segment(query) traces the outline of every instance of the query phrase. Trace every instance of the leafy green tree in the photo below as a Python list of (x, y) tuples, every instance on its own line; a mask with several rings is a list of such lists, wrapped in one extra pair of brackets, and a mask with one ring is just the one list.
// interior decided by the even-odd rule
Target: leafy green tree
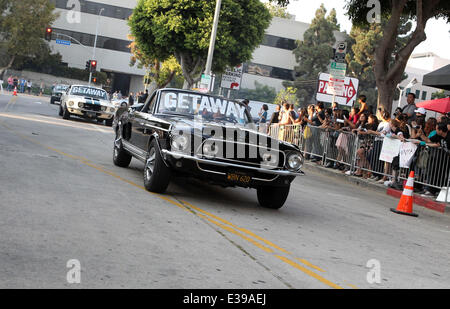
[(281, 105), (286, 102), (290, 104), (294, 104), (295, 107), (299, 107), (299, 101), (297, 95), (297, 89), (292, 87), (287, 87), (287, 88), (280, 91), (277, 95), (274, 101), (274, 104)]
[(24, 58), (37, 56), (48, 51), (47, 43), (44, 39), (45, 28), (52, 24), (58, 15), (53, 11), (54, 7), (49, 0), (0, 0), (0, 6), (0, 77), (2, 77), (5, 70), (9, 69), (17, 61)]
[(255, 101), (270, 103), (274, 101), (276, 96), (276, 89), (267, 85), (264, 85), (255, 81), (255, 89), (242, 88), (238, 91), (233, 91), (231, 95), (231, 99), (246, 99), (250, 100)]
[[(429, 19), (442, 17), (450, 22), (450, 2), (446, 0), (380, 0), (380, 6), (382, 34), (376, 45), (373, 64), (375, 77), (378, 90), (378, 106), (391, 110), (397, 87), (404, 77), (404, 72), (409, 58), (417, 45), (426, 40), (425, 28), (426, 24)], [(360, 26), (368, 25), (369, 21), (369, 17), (373, 17), (373, 8), (367, 6), (367, 0), (347, 0), (347, 7), (348, 14), (355, 25)], [(406, 39), (402, 35), (402, 29), (401, 25), (405, 19), (415, 21), (416, 27)]]
[(150, 81), (148, 89), (150, 93), (157, 89), (166, 87), (167, 85), (171, 83), (174, 78), (182, 74), (181, 67), (177, 61), (174, 56), (170, 56), (169, 58), (162, 62), (156, 59), (152, 59), (142, 52), (133, 37), (129, 35), (129, 39), (133, 41), (132, 42), (129, 47), (130, 47), (132, 55), (130, 62), (130, 66), (134, 66), (137, 62), (139, 68), (145, 68), (147, 72), (145, 79)]
[(440, 99), (445, 98), (449, 95), (445, 93), (447, 92), (443, 90), (439, 90), (441, 91), (434, 92), (431, 97), (432, 100), (436, 99)]
[(306, 106), (313, 100), (316, 92), (317, 83), (317, 79), (320, 72), (327, 72), (333, 55), (333, 47), (336, 41), (333, 31), (340, 28), (336, 23), (335, 10), (333, 9), (327, 18), (327, 12), (323, 4), (316, 12), (315, 16), (309, 28), (304, 34), (303, 41), (298, 42), (298, 46), (294, 51), (295, 59), (299, 65), (294, 68), (296, 76), (295, 82), (283, 82), (284, 87), (292, 87), (298, 88), (297, 95), (300, 100), (300, 106)]
[(292, 16), (293, 15), (289, 14), (286, 7), (275, 4), (273, 4), (269, 2), (267, 2), (266, 4), (265, 2), (266, 9), (267, 8), (272, 16), (273, 17), (277, 17), (286, 19), (290, 19)]
[[(375, 55), (376, 48), (379, 41), (383, 35), (383, 25), (374, 23), (373, 24), (357, 26), (353, 26), (348, 39), (348, 52), (346, 59), (348, 65), (347, 74), (349, 76), (358, 78), (360, 82), (359, 87), (359, 94), (363, 94), (367, 96), (369, 104), (376, 105), (378, 98), (378, 94), (375, 75), (374, 73)], [(399, 26), (398, 32), (402, 37), (395, 48), (396, 53), (405, 43), (409, 39), (409, 35), (412, 25), (410, 21), (406, 19), (402, 19), (402, 22)], [(403, 74), (402, 80), (406, 78), (406, 74)]]
[[(215, 9), (215, 1), (181, 0), (139, 0), (129, 21), (131, 32), (142, 53), (151, 59), (156, 59), (162, 62), (166, 60), (171, 56), (175, 57), (181, 67), (186, 83), (189, 88), (199, 81), (204, 67), (206, 63)], [(228, 0), (223, 0), (220, 17), (214, 54), (213, 69), (215, 73), (223, 72), (227, 66), (232, 67), (251, 59), (254, 49), (259, 46), (263, 39), (265, 30), (270, 25), (271, 15), (264, 5), (258, 0), (244, 0), (240, 1)]]

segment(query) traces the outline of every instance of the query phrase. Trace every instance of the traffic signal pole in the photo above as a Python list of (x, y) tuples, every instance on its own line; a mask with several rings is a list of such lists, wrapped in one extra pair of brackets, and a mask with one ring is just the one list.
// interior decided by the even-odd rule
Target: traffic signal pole
[[(98, 15), (97, 23), (96, 28), (96, 32), (94, 44), (93, 51), (93, 58), (91, 59), (95, 60), (96, 54), (96, 48), (98, 36), (98, 32), (99, 28), (100, 17), (102, 13), (104, 10), (104, 8), (101, 8)], [(89, 77), (89, 86), (91, 85), (92, 77), (92, 72), (91, 70)]]

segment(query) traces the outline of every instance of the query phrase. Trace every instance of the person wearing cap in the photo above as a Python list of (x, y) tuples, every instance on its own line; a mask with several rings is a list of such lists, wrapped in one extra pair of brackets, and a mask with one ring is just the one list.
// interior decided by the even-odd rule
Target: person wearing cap
[[(423, 118), (425, 121), (426, 116), (426, 112), (425, 108), (421, 107), (422, 108), (419, 108), (414, 111), (415, 113), (415, 118), (416, 122), (419, 118)], [(409, 119), (411, 119), (410, 117)]]
[(415, 103), (416, 95), (413, 93), (409, 93), (407, 96), (407, 105), (404, 107), (403, 108), (401, 112), (408, 115), (408, 124), (411, 124), (411, 122), (416, 120), (416, 110), (417, 108)]

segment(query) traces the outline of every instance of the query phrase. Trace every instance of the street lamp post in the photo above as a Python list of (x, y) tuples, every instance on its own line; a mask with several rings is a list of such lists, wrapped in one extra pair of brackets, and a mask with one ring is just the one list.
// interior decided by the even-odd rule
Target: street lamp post
[[(206, 65), (205, 74), (206, 76), (211, 75), (211, 71), (214, 52), (215, 44), (217, 33), (218, 26), (221, 8), (221, 0), (216, 0), (215, 16), (214, 17), (213, 25), (210, 42), (207, 61)], [(211, 85), (208, 85), (208, 90), (210, 90)]]
[[(97, 22), (96, 29), (95, 42), (94, 40), (93, 55), (92, 60), (95, 60), (96, 54), (96, 48), (98, 35), (99, 25), (100, 17), (102, 13), (104, 10), (104, 8), (101, 8), (99, 12)], [(89, 87), (91, 84), (92, 76), (92, 72), (90, 72), (89, 79)]]

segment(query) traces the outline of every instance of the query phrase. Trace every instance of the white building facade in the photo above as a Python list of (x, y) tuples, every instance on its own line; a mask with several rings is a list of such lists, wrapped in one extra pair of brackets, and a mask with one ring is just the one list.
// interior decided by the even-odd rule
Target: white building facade
[[(442, 58), (429, 51), (428, 53), (413, 54), (409, 60), (405, 72), (408, 76), (407, 78), (400, 83), (399, 88), (403, 89), (400, 101), (395, 101), (393, 105), (393, 110), (399, 106), (403, 108), (407, 104), (406, 100), (409, 93), (414, 93), (416, 97), (416, 103), (432, 99), (432, 94), (441, 90), (439, 89), (427, 86), (422, 84), (424, 75), (429, 73), (449, 64), (450, 64), (450, 59)], [(418, 82), (407, 88), (408, 84), (415, 78)]]
[[(143, 78), (146, 72), (136, 66), (130, 67), (131, 54), (129, 47), (130, 41), (128, 37), (130, 32), (127, 21), (137, 2), (136, 0), (98, 0), (94, 1), (78, 0), (50, 0), (54, 3), (59, 16), (52, 26), (53, 30), (53, 39), (50, 45), (53, 52), (59, 52), (62, 56), (62, 61), (70, 67), (84, 69), (88, 60), (98, 60), (97, 70), (107, 73), (110, 78), (112, 90), (120, 90), (125, 94), (130, 91), (135, 92), (143, 90)], [(56, 43), (56, 39), (69, 40), (69, 36), (74, 38), (69, 46)], [(97, 24), (99, 25), (95, 59), (93, 53)]]
[[(87, 61), (91, 59), (98, 61), (97, 70), (108, 73), (112, 81), (111, 90), (121, 90), (124, 94), (143, 90), (143, 78), (146, 72), (136, 66), (130, 67), (131, 54), (128, 47), (131, 42), (128, 38), (130, 31), (127, 21), (137, 3), (137, 0), (50, 0), (55, 4), (59, 17), (53, 25), (53, 39), (50, 45), (53, 51), (61, 53), (63, 62), (69, 66), (84, 69)], [(272, 87), (279, 91), (284, 88), (281, 82), (294, 79), (294, 68), (297, 64), (293, 52), (296, 47), (296, 40), (303, 40), (303, 35), (308, 28), (309, 24), (289, 19), (285, 19), (274, 17), (271, 24), (267, 30), (263, 43), (254, 51), (252, 60), (244, 64), (244, 72), (241, 88), (255, 89), (255, 82)], [(74, 38), (70, 46), (57, 44), (56, 39), (68, 40), (68, 36)], [(97, 23), (99, 24), (95, 59), (93, 59), (93, 52)], [(344, 34), (336, 31), (335, 34), (337, 41), (344, 40)], [(79, 11), (79, 21), (75, 16)]]
[[(242, 83), (242, 88), (255, 89), (255, 82), (275, 88), (277, 92), (283, 89), (282, 81), (293, 81), (295, 76), (294, 69), (298, 64), (292, 51), (297, 47), (296, 41), (303, 40), (303, 36), (310, 24), (289, 19), (274, 17), (271, 24), (267, 30), (263, 43), (254, 51), (252, 60), (244, 65), (244, 71)], [(336, 41), (345, 41), (345, 34), (335, 30)]]

